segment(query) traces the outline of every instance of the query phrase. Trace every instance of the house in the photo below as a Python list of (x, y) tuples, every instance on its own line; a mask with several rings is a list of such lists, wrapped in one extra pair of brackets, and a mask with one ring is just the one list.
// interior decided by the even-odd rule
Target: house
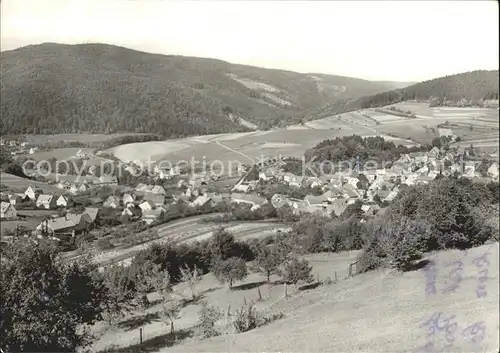
[(69, 204), (70, 206), (71, 201), (69, 197), (64, 195), (62, 195), (58, 197), (56, 201), (56, 207), (62, 207), (67, 208)]
[(129, 193), (125, 193), (122, 198), (123, 205), (128, 205), (126, 204), (132, 203), (134, 202), (136, 198), (134, 194)]
[(345, 199), (356, 199), (360, 197), (360, 195), (358, 191), (350, 185), (348, 184), (347, 184), (342, 187), (342, 191)]
[(311, 188), (322, 187), (324, 184), (322, 180), (320, 178), (316, 177), (306, 177), (304, 181), (304, 185), (309, 188)]
[(110, 195), (103, 204), (103, 207), (114, 208), (118, 208), (120, 205), (120, 201), (117, 196), (113, 195)]
[[(260, 196), (254, 194), (234, 193), (229, 196), (226, 197), (226, 199), (230, 199), (231, 204), (232, 203), (241, 204), (247, 204), (251, 205), (251, 211), (255, 210), (259, 208), (263, 205), (267, 203), (266, 199)], [(224, 201), (224, 195), (222, 195), (222, 200), (220, 201)]]
[(188, 184), (186, 180), (182, 179), (178, 181), (177, 184), (177, 188), (183, 188), (187, 187)]
[(151, 210), (149, 210), (145, 212), (143, 211), (141, 219), (147, 224), (150, 225), (163, 215), (166, 210), (162, 207), (158, 207), (158, 208)]
[(346, 209), (348, 205), (348, 200), (344, 199), (338, 199), (331, 202), (331, 206), (330, 207), (333, 213), (338, 217), (339, 217), (343, 214)]
[(79, 149), (76, 153), (76, 157), (80, 158), (84, 158), (86, 155), (86, 153), (82, 150), (84, 149)]
[(367, 204), (362, 206), (361, 208), (362, 210), (366, 216), (373, 216), (377, 214), (380, 209), (380, 206), (376, 204)]
[(150, 201), (155, 205), (160, 206), (164, 204), (165, 202), (165, 195), (161, 194), (147, 193), (145, 193), (143, 197), (143, 200)]
[(152, 210), (156, 208), (156, 206), (152, 201), (146, 200), (139, 204), (139, 208), (141, 209), (142, 213), (144, 213)]
[(136, 191), (141, 192), (145, 192), (150, 189), (150, 186), (142, 183), (139, 183), (135, 188)]
[(445, 136), (446, 137), (452, 137), (454, 136), (452, 130), (450, 129), (442, 128), (438, 128), (439, 136), (441, 137)]
[(116, 176), (105, 175), (101, 175), (99, 178), (99, 183), (102, 184), (112, 186), (116, 186), (118, 185), (118, 181)]
[(0, 218), (3, 219), (12, 219), (17, 217), (17, 212), (14, 206), (14, 205), (11, 204), (7, 202), (3, 202), (2, 200), (1, 204), (0, 209), (1, 207)]
[(155, 185), (149, 189), (146, 190), (146, 192), (157, 195), (166, 195), (166, 193), (163, 187), (159, 185)]
[(98, 219), (99, 209), (99, 208), (86, 207), (84, 210), (84, 214), (85, 212), (90, 218), (93, 224)]
[(29, 154), (34, 154), (38, 149), (37, 147), (33, 147), (29, 149)]
[(24, 194), (15, 193), (17, 194), (8, 195), (7, 199), (10, 204), (13, 205), (19, 204), (28, 199), (27, 198)]
[(270, 202), (275, 209), (277, 209), (283, 206), (288, 203), (288, 199), (286, 195), (278, 194), (274, 194), (271, 198)]
[(292, 187), (301, 187), (303, 182), (305, 178), (301, 176), (295, 176), (292, 180), (288, 182), (288, 185)]
[(121, 214), (123, 216), (127, 216), (128, 218), (128, 220), (134, 220), (140, 218), (142, 214), (142, 209), (139, 207), (134, 206), (136, 205), (130, 204), (129, 205), (129, 206), (124, 208), (124, 209)]
[(56, 203), (57, 199), (52, 195), (48, 194), (42, 194), (40, 195), (39, 195), (36, 201), (36, 207), (40, 208), (51, 209), (56, 208)]
[(69, 189), (69, 192), (73, 194), (76, 194), (85, 192), (88, 190), (88, 186), (87, 185), (83, 183), (78, 183), (80, 184), (72, 184)]
[(43, 234), (51, 235), (52, 236), (65, 234), (73, 236), (75, 235), (75, 223), (71, 220), (66, 217), (57, 217), (55, 218), (50, 218), (46, 219), (39, 224), (35, 229), (39, 232)]
[(63, 181), (59, 181), (56, 185), (57, 188), (65, 190), (68, 189), (70, 189), (71, 185), (71, 183), (69, 181), (65, 180)]
[(465, 166), (463, 176), (469, 178), (473, 178), (475, 175), (476, 170), (475, 165), (476, 164), (472, 161), (467, 161), (465, 164)]
[(245, 193), (249, 192), (253, 190), (252, 185), (248, 183), (238, 183), (240, 184), (236, 184), (232, 189), (233, 192), (241, 192)]
[(399, 192), (399, 188), (395, 187), (397, 188), (395, 188), (389, 192), (389, 193), (382, 201), (388, 202), (392, 202), (398, 194)]
[(495, 162), (491, 164), (487, 171), (488, 176), (489, 176), (494, 179), (497, 179), (499, 176), (499, 167), (498, 163)]
[(202, 196), (198, 196), (190, 205), (192, 207), (200, 207), (204, 206), (209, 205), (212, 207), (215, 206), (215, 202), (213, 201), (211, 197), (209, 197), (206, 195), (200, 195)]
[(356, 177), (346, 177), (346, 183), (354, 188), (357, 188), (357, 184), (361, 181)]
[(71, 213), (67, 213), (65, 217), (66, 219), (70, 221), (75, 225), (73, 229), (74, 229), (75, 233), (79, 233), (89, 231), (93, 223), (92, 219), (91, 218), (86, 212), (79, 214)]
[(321, 205), (319, 206), (326, 205), (330, 202), (329, 201), (328, 199), (323, 197), (324, 196), (316, 196), (308, 194), (304, 199), (304, 200), (308, 202), (309, 205), (314, 206)]
[(35, 201), (36, 201), (39, 195), (43, 194), (43, 190), (41, 188), (37, 188), (37, 187), (33, 185), (34, 186), (29, 186), (25, 192), (25, 196), (29, 198), (30, 200)]
[(434, 158), (434, 159), (439, 157), (440, 155), (440, 149), (437, 147), (433, 147), (427, 154), (429, 158)]
[(421, 164), (426, 164), (428, 161), (428, 157), (427, 153), (423, 152), (413, 152), (409, 154), (410, 158), (412, 158), (416, 164), (420, 165)]

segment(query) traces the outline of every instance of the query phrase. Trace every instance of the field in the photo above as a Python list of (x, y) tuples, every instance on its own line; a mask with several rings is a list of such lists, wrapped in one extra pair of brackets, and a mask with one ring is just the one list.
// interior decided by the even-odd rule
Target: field
[[(212, 274), (205, 275), (197, 289), (209, 303), (225, 311), (230, 307), (232, 313), (246, 301), (255, 301), (258, 309), (284, 313), (284, 317), (264, 326), (242, 334), (231, 333), (205, 340), (193, 336), (200, 307), (199, 303), (191, 303), (184, 307), (175, 323), (179, 338), (175, 345), (168, 347), (172, 344), (167, 333), (169, 328), (158, 319), (159, 304), (143, 312), (132, 314), (119, 324), (107, 328), (102, 324), (95, 325), (94, 332), (101, 337), (91, 349), (98, 352), (143, 352), (148, 351), (171, 352), (285, 351), (292, 352), (308, 351), (367, 352), (422, 352), (430, 331), (424, 324), (441, 313), (440, 321), (450, 318), (449, 335), (439, 332), (434, 333), (434, 352), (497, 352), (499, 343), (498, 242), (466, 251), (448, 251), (429, 254), (428, 258), (436, 269), (436, 294), (426, 294), (426, 288), (432, 285), (423, 269), (400, 274), (381, 270), (346, 278), (348, 266), (357, 256), (357, 252), (334, 254), (317, 254), (305, 256), (313, 267), (313, 274), (318, 279), (334, 278), (337, 271), (338, 282), (311, 289), (296, 290), (289, 286), (290, 297), (286, 300), (283, 296), (284, 287), (273, 276), (269, 285), (260, 274), (252, 274), (242, 283), (237, 283), (233, 291), (217, 282)], [(450, 282), (448, 265), (457, 260), (464, 261), (462, 280), (454, 292), (445, 292)], [(482, 256), (488, 259), (488, 277), (483, 283), (487, 293), (481, 297), (476, 296), (480, 273), (474, 263)], [(178, 285), (175, 290), (181, 297), (188, 294), (186, 286)], [(223, 318), (217, 327), (230, 328), (227, 318)], [(139, 345), (139, 328), (143, 328), (144, 342)], [(258, 302), (258, 286), (263, 300)], [(150, 299), (155, 300), (156, 294), (151, 292)]]
[[(237, 221), (222, 224), (214, 222), (206, 222), (203, 220), (217, 215), (212, 214), (192, 217), (167, 223), (152, 229), (157, 231), (159, 238), (149, 242), (133, 246), (120, 246), (108, 251), (101, 252), (95, 256), (93, 262), (101, 266), (119, 262), (128, 263), (137, 252), (145, 249), (154, 244), (160, 244), (168, 242), (179, 243), (199, 241), (209, 238), (213, 231), (223, 226), (235, 236), (235, 238), (246, 240), (250, 238), (256, 238), (276, 234), (275, 229), (286, 227), (286, 224), (269, 221), (245, 222)], [(71, 257), (73, 255), (69, 254), (67, 256)]]
[(23, 135), (27, 141), (34, 145), (40, 145), (46, 143), (69, 142), (80, 142), (84, 143), (95, 142), (102, 142), (118, 137), (138, 135), (145, 135), (140, 133), (127, 133), (105, 134), (89, 134), (85, 133), (77, 134), (71, 133), (69, 134), (45, 135)]
[(34, 181), (29, 179), (19, 177), (15, 175), (10, 174), (1, 172), (0, 175), (0, 183), (17, 192), (24, 192), (28, 186), (33, 185), (37, 186), (37, 187), (42, 189), (46, 193), (60, 193), (60, 189), (56, 188), (56, 187), (43, 182)]
[[(174, 165), (180, 161), (190, 161), (194, 159), (199, 164), (222, 163), (224, 167), (224, 174), (233, 173), (239, 164), (249, 164), (266, 157), (286, 156), (301, 157), (308, 150), (324, 139), (355, 134), (362, 136), (381, 136), (399, 144), (409, 146), (421, 144), (430, 144), (435, 137), (439, 136), (437, 126), (446, 122), (457, 125), (457, 135), (465, 141), (474, 141), (480, 146), (494, 147), (498, 138), (498, 109), (466, 108), (448, 108), (444, 107), (430, 108), (427, 103), (403, 102), (392, 106), (404, 111), (411, 111), (417, 118), (406, 118), (370, 109), (351, 112), (290, 126), (286, 128), (260, 131), (202, 136), (156, 142), (136, 143), (119, 146), (107, 151), (124, 161), (137, 160), (145, 161), (149, 158), (156, 161), (165, 160)], [(471, 124), (475, 131), (472, 135), (470, 129)]]

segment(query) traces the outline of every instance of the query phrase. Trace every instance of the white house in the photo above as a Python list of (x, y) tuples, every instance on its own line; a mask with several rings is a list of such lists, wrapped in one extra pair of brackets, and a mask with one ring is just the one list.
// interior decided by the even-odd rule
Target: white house
[(499, 177), (499, 167), (498, 163), (495, 162), (491, 164), (487, 171), (488, 175), (491, 177), (495, 179)]
[(76, 157), (81, 158), (85, 157), (86, 155), (86, 153), (81, 149), (79, 149), (76, 153)]
[(155, 207), (154, 203), (150, 201), (146, 200), (139, 204), (139, 207), (142, 209), (140, 210), (144, 213), (153, 210)]
[(135, 201), (135, 196), (134, 194), (126, 193), (123, 196), (122, 200), (124, 205), (126, 205)]
[(7, 202), (1, 202), (1, 206), (0, 218), (5, 219), (9, 219), (16, 218), (17, 216), (17, 212), (14, 206)]
[(120, 201), (117, 196), (113, 195), (110, 195), (103, 204), (103, 207), (114, 208), (116, 208), (120, 206)]
[(29, 186), (25, 192), (25, 196), (27, 196), (30, 200), (35, 201), (36, 201), (39, 195), (42, 194), (43, 194), (43, 190), (41, 188), (37, 188), (37, 187), (33, 185), (34, 186)]
[(51, 209), (56, 207), (56, 199), (53, 195), (47, 194), (40, 194), (36, 201), (36, 206), (40, 208)]
[(68, 197), (64, 195), (61, 195), (56, 201), (56, 206), (58, 207), (62, 207), (66, 208), (68, 205), (69, 201), (70, 201)]

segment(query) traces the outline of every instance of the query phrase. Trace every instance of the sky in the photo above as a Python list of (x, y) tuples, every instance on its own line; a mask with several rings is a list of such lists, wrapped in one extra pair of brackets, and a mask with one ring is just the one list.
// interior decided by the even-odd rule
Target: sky
[(499, 9), (496, 1), (265, 1), (227, 0), (223, 1), (125, 0), (1, 0), (1, 51), (9, 50), (28, 45), (49, 42), (73, 44), (98, 42), (118, 45), (147, 52), (216, 58), (236, 63), (308, 73), (327, 73), (373, 80), (420, 81), (451, 74), (481, 69), (498, 69), (499, 53), (498, 25), (499, 21)]

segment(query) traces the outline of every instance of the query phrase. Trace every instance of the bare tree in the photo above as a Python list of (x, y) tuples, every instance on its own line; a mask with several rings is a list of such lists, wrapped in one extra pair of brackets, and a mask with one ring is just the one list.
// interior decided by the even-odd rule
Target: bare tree
[(197, 268), (195, 264), (192, 270), (185, 263), (184, 267), (180, 268), (181, 277), (181, 281), (188, 284), (191, 291), (192, 298), (193, 300), (196, 298), (197, 294), (195, 290), (195, 286), (200, 282), (201, 278), (201, 273)]

